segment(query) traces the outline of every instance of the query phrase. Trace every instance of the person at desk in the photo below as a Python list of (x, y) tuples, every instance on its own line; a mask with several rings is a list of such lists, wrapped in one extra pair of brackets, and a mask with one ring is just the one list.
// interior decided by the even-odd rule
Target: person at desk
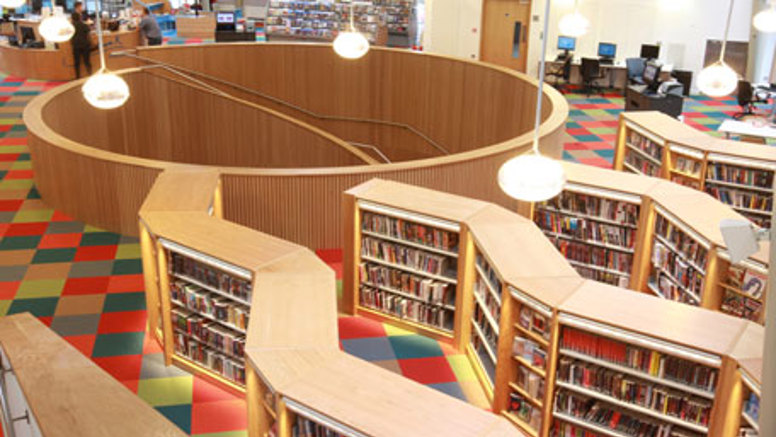
[(89, 24), (89, 18), (88, 13), (84, 11), (84, 7), (83, 2), (77, 0), (74, 4), (74, 13), (76, 13), (81, 17), (81, 21), (87, 24)]
[(152, 46), (162, 45), (162, 34), (159, 26), (155, 18), (150, 13), (149, 8), (145, 7), (143, 9), (143, 15), (139, 25), (141, 33), (147, 41), (147, 45)]
[(74, 60), (74, 66), (76, 75), (76, 79), (80, 78), (80, 66), (82, 59), (88, 75), (91, 75), (92, 71), (91, 60), (91, 41), (90, 36), (91, 28), (82, 19), (82, 15), (74, 11), (71, 15), (71, 19), (75, 32), (71, 40)]

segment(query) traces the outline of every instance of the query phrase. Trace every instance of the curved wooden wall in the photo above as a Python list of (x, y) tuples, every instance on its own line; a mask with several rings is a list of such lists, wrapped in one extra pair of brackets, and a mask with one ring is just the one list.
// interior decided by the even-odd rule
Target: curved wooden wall
[[(196, 94), (204, 101), (223, 99), (204, 89), (129, 69), (124, 73), (131, 82), (133, 96), (125, 109), (101, 112), (83, 104), (78, 81), (58, 88), (31, 101), (23, 116), (30, 133), (29, 142), (38, 187), (46, 203), (88, 223), (126, 234), (137, 235), (136, 217), (138, 209), (158, 171), (183, 164), (144, 158), (159, 155), (185, 158), (190, 163), (205, 163), (217, 157), (222, 165), (243, 165), (222, 168), (225, 218), (309, 247), (340, 247), (342, 238), (339, 194), (351, 186), (375, 177), (396, 180), (495, 202), (512, 209), (518, 206), (498, 189), (495, 174), (504, 161), (528, 149), (532, 141), (531, 122), (537, 81), (509, 70), (469, 61), (387, 49), (373, 49), (363, 62), (348, 63), (332, 56), (330, 46), (264, 45), (232, 45), (175, 47), (141, 50), (143, 54), (160, 52), (174, 64), (186, 59), (190, 66), (246, 84), (249, 77), (279, 97), (324, 113), (415, 123), (415, 127), (459, 154), (392, 164), (333, 167), (330, 156), (323, 157), (318, 168), (256, 168), (255, 160), (237, 164), (246, 151), (225, 157), (205, 145), (203, 128), (208, 122), (198, 109), (206, 106), (190, 95)], [(562, 151), (562, 133), (569, 110), (564, 98), (550, 87), (545, 87), (545, 116), (540, 131), (542, 152), (559, 158)], [(313, 154), (301, 158), (298, 147), (274, 147), (275, 163), (319, 159)], [(288, 143), (297, 143), (312, 130), (334, 142), (342, 141), (303, 122), (294, 121), (300, 129), (289, 129)], [(186, 119), (185, 126), (177, 132), (165, 125)], [(248, 56), (257, 53), (269, 56), (265, 59)], [(166, 135), (162, 142), (149, 136)], [(221, 132), (218, 122), (208, 126)], [(380, 71), (392, 79), (381, 80)], [(276, 126), (284, 116), (277, 114)], [(258, 106), (255, 111), (272, 111)]]

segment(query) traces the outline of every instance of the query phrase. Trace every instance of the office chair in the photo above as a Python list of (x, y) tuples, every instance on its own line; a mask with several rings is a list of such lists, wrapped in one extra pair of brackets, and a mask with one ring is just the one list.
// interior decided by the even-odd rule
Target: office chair
[[(545, 74), (546, 77), (551, 77), (555, 78), (554, 83), (553, 81), (552, 86), (562, 93), (565, 91), (565, 86), (569, 84), (570, 80), (571, 71), (572, 63), (572, 56), (567, 56), (563, 63)], [(559, 83), (562, 79), (565, 83), (561, 84)]]
[(605, 78), (600, 68), (600, 63), (598, 59), (594, 58), (582, 58), (580, 67), (583, 85), (583, 92), (589, 96), (591, 94), (595, 91), (600, 94), (602, 93), (602, 89), (599, 85), (595, 83), (596, 80)]
[(646, 60), (642, 58), (627, 58), (626, 61), (627, 75), (629, 84), (638, 84), (643, 85), (644, 83), (643, 78), (642, 78), (646, 64)]
[(757, 93), (753, 88), (750, 82), (741, 79), (738, 83), (738, 87), (737, 100), (743, 111), (734, 114), (733, 119), (740, 119), (749, 115), (754, 115), (755, 103), (767, 103), (768, 100), (767, 95), (763, 95), (762, 93)]

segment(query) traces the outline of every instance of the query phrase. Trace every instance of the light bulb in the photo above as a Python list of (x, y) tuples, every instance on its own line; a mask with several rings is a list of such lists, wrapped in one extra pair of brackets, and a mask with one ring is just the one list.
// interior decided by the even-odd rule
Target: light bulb
[(113, 109), (121, 106), (128, 100), (130, 93), (128, 85), (122, 78), (115, 74), (104, 72), (98, 72), (89, 78), (82, 86), (82, 92), (88, 103), (97, 108), (102, 109)]
[(13, 9), (18, 8), (26, 4), (26, 0), (0, 0), (0, 6), (4, 7), (5, 8)]
[(333, 42), (333, 50), (340, 56), (347, 59), (358, 59), (365, 55), (369, 50), (369, 43), (364, 35), (356, 31), (343, 31), (345, 32), (340, 32)]
[(753, 24), (756, 29), (762, 32), (771, 33), (776, 32), (776, 7), (772, 6), (756, 14), (753, 20)]
[(40, 22), (38, 30), (40, 34), (46, 41), (58, 43), (64, 42), (71, 39), (75, 32), (74, 26), (63, 16), (56, 15), (47, 17)]
[(508, 195), (518, 200), (534, 202), (547, 200), (559, 195), (566, 182), (566, 176), (562, 166), (558, 161), (538, 154), (530, 152), (511, 159), (504, 163), (498, 171), (498, 183), (502, 190)]
[(588, 32), (590, 25), (590, 21), (577, 11), (564, 15), (559, 22), (559, 26), (560, 34), (575, 37), (580, 37)]
[(712, 97), (720, 97), (728, 95), (735, 91), (738, 81), (738, 75), (733, 69), (723, 62), (718, 62), (703, 69), (699, 74), (697, 78), (697, 84), (700, 91), (705, 94)]

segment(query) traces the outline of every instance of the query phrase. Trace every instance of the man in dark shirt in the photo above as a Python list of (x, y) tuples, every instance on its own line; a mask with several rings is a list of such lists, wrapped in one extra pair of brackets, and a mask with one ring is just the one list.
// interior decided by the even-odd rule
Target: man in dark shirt
[(76, 79), (80, 78), (80, 64), (82, 60), (89, 75), (92, 73), (92, 69), (90, 59), (91, 49), (90, 32), (90, 28), (87, 24), (83, 22), (81, 15), (77, 12), (73, 12), (71, 15), (71, 20), (75, 30), (75, 32), (71, 40), (73, 52)]
[(147, 41), (147, 45), (151, 46), (162, 45), (162, 36), (160, 28), (155, 18), (150, 13), (149, 8), (143, 8), (143, 15), (139, 25), (140, 31)]

